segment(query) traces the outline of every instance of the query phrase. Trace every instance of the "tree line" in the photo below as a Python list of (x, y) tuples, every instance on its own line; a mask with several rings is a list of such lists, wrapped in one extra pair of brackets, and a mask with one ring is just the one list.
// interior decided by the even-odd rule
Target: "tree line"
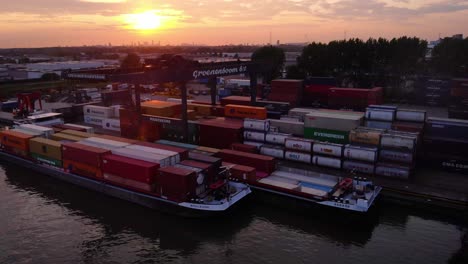
[(314, 42), (304, 47), (302, 53), (297, 60), (297, 65), (287, 68), (287, 78), (304, 78), (312, 76), (328, 76), (335, 77), (339, 80), (347, 80), (361, 87), (389, 85), (388, 81), (403, 79), (413, 76), (462, 77), (466, 77), (468, 73), (468, 38), (463, 39), (445, 38), (431, 50), (428, 50), (428, 42), (415, 37), (402, 37), (389, 40), (383, 38), (363, 40), (355, 39), (332, 41), (327, 44)]

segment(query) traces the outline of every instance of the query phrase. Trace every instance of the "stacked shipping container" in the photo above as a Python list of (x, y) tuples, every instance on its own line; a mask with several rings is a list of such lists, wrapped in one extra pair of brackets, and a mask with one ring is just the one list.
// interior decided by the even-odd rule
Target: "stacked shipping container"
[(449, 118), (464, 119), (468, 119), (468, 79), (452, 79), (452, 85), (450, 93), (449, 104)]
[(84, 121), (85, 123), (102, 127), (103, 129), (115, 131), (120, 133), (120, 118), (115, 118), (117, 111), (115, 107), (107, 107), (91, 105), (85, 105), (83, 111), (84, 109)]
[(424, 136), (424, 156), (429, 165), (444, 169), (444, 170), (468, 173), (468, 121), (464, 120), (454, 119), (428, 118), (426, 125)]
[(328, 107), (336, 109), (350, 109), (358, 111), (362, 111), (363, 110), (370, 105), (379, 105), (383, 103), (383, 88), (379, 87), (376, 87), (371, 89), (353, 88), (330, 88), (328, 96)]
[(302, 96), (303, 90), (304, 85), (302, 80), (282, 79), (271, 80), (271, 91), (268, 96), (268, 100), (285, 102), (289, 103), (292, 108), (300, 104)]
[(419, 101), (419, 103), (430, 106), (447, 106), (448, 101), (450, 92), (451, 83), (449, 79), (437, 78), (423, 78), (417, 82), (417, 98)]

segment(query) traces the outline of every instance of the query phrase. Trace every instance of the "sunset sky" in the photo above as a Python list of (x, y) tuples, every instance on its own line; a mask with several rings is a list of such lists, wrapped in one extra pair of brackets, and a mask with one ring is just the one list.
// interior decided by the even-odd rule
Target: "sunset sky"
[(120, 45), (141, 42), (168, 44), (190, 43), (201, 44), (263, 44), (268, 42), (271, 31), (273, 41), (280, 40), (281, 43), (292, 42), (327, 41), (354, 37), (364, 38), (375, 37), (416, 36), (431, 40), (459, 33), (468, 36), (468, 1), (458, 0), (264, 0), (174, 0), (170, 1), (114, 0), (0, 0), (0, 48), (21, 47), (67, 46), (105, 44)]

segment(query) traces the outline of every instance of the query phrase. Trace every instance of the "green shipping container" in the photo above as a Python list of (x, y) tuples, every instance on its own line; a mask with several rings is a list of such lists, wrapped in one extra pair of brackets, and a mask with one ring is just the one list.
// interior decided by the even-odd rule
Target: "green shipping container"
[(52, 165), (50, 166), (60, 167), (60, 169), (63, 165), (61, 160), (57, 160), (46, 156), (34, 153), (30, 153), (31, 157), (36, 160), (45, 164)]
[[(181, 142), (185, 142), (182, 128), (180, 125), (164, 124), (163, 126), (161, 138), (167, 140)], [(188, 133), (189, 137), (187, 141), (189, 144), (193, 144), (198, 145), (199, 143), (199, 127), (198, 123), (189, 121), (188, 124)]]
[(304, 128), (304, 137), (307, 138), (316, 140), (324, 142), (327, 142), (341, 144), (348, 144), (349, 140), (349, 132), (345, 131), (334, 130), (315, 128), (308, 127)]

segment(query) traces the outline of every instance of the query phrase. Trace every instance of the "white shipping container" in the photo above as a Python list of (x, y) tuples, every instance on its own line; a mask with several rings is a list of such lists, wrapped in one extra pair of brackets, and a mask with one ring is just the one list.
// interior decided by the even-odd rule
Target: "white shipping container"
[(294, 109), (290, 109), (288, 114), (291, 116), (298, 116), (304, 120), (305, 116), (310, 113), (314, 111), (316, 111), (316, 109), (302, 108), (292, 108)]
[(271, 126), (273, 127), (277, 127), (280, 133), (290, 134), (302, 137), (303, 135), (304, 137), (304, 122), (293, 121), (285, 120), (270, 119)]
[(282, 121), (300, 122), (304, 123), (303, 122), (303, 118), (302, 118), (299, 116), (281, 116), (280, 119)]
[(376, 168), (376, 172), (375, 173), (380, 176), (403, 179), (409, 179), (409, 178), (411, 174), (411, 168), (407, 167), (401, 167), (386, 165), (379, 164)]
[(388, 130), (392, 128), (392, 122), (383, 121), (367, 120), (365, 122), (365, 126), (368, 128), (373, 129), (384, 130)]
[(115, 106), (111, 106), (114, 110), (114, 117), (119, 118), (120, 118), (120, 111), (121, 105), (113, 105)]
[(280, 132), (279, 127), (274, 126), (270, 126), (270, 128), (268, 132), (277, 133), (279, 133)]
[(111, 150), (113, 154), (144, 161), (161, 164), (160, 165), (160, 167), (165, 167), (170, 166), (170, 159), (169, 157), (156, 154), (152, 153), (147, 153), (132, 149), (124, 148), (118, 148)]
[(85, 115), (89, 115), (101, 117), (106, 118), (111, 118), (114, 116), (114, 112), (115, 110), (111, 107), (107, 107), (91, 105), (87, 105), (83, 107), (83, 112)]
[(261, 142), (265, 142), (265, 133), (260, 132), (248, 131), (244, 131), (244, 139), (252, 140)]
[(412, 110), (398, 109), (396, 113), (396, 119), (400, 121), (420, 122), (425, 122), (426, 118), (426, 111), (420, 110)]
[(16, 129), (11, 129), (11, 131), (19, 132), (20, 133), (33, 136), (36, 137), (44, 137), (45, 139), (45, 134), (40, 132), (36, 131), (27, 130), (19, 128), (14, 128)]
[(260, 146), (260, 154), (281, 159), (284, 159), (284, 149), (280, 148), (266, 146), (262, 146), (261, 148)]
[(257, 149), (261, 149), (259, 148), (261, 147), (265, 144), (262, 143), (250, 141), (244, 141), (243, 144), (249, 145), (257, 147)]
[(176, 152), (165, 150), (149, 147), (137, 145), (129, 145), (124, 148), (127, 148), (137, 150), (150, 153), (159, 154), (165, 156), (171, 157), (171, 163), (179, 163), (180, 161), (180, 155)]
[(269, 143), (275, 144), (282, 145), (284, 146), (285, 142), (286, 139), (292, 136), (291, 134), (275, 133), (267, 133), (265, 137), (265, 141)]
[(311, 164), (312, 159), (312, 155), (305, 153), (289, 151), (286, 151), (285, 154), (285, 159), (288, 160), (300, 162)]
[(87, 133), (93, 133), (95, 132), (93, 127), (86, 126), (73, 124), (74, 123), (66, 123), (65, 125), (74, 127), (82, 129), (85, 129)]
[(375, 169), (375, 165), (373, 164), (366, 163), (346, 160), (346, 161), (343, 162), (343, 169), (349, 172), (353, 171), (361, 173), (372, 174), (374, 174)]
[(315, 165), (332, 168), (341, 169), (342, 164), (341, 159), (336, 158), (332, 158), (320, 156), (313, 156), (312, 161), (313, 164)]
[(366, 148), (347, 145), (344, 150), (344, 157), (347, 158), (356, 160), (372, 162), (373, 163), (377, 161), (378, 155), (378, 149), (376, 148)]
[(324, 129), (336, 130), (345, 131), (349, 131), (356, 128), (362, 124), (363, 114), (358, 115), (354, 114), (351, 115), (346, 113), (336, 112), (320, 111), (316, 111), (306, 115), (305, 120), (305, 127), (319, 128)]
[(393, 110), (377, 109), (367, 108), (366, 111), (365, 115), (366, 119), (370, 120), (385, 121), (393, 122), (395, 119), (395, 111)]
[(403, 149), (414, 150), (416, 146), (417, 138), (409, 136), (398, 135), (392, 134), (383, 134), (381, 140), (381, 147), (386, 148), (396, 148)]
[(380, 150), (379, 156), (381, 160), (385, 161), (398, 162), (408, 164), (412, 164), (414, 161), (414, 153), (412, 152), (408, 152), (389, 150)]
[(20, 127), (21, 129), (34, 132), (39, 132), (45, 136), (47, 138), (51, 137), (49, 136), (53, 134), (54, 134), (54, 130), (51, 128), (41, 126), (30, 124), (24, 124), (20, 125)]
[(314, 142), (311, 140), (295, 138), (287, 138), (285, 142), (285, 147), (288, 149), (301, 151), (311, 153), (312, 151), (312, 147)]
[(100, 146), (113, 149), (114, 148), (122, 148), (127, 146), (130, 145), (130, 144), (118, 141), (117, 141), (106, 139), (95, 137), (88, 137), (90, 138), (85, 138), (79, 143), (84, 142), (91, 143), (96, 145), (100, 145)]
[(120, 120), (118, 119), (104, 119), (102, 124), (102, 128), (108, 130), (116, 131), (120, 132)]
[(318, 143), (316, 142), (313, 146), (313, 152), (315, 153), (328, 155), (338, 157), (342, 157), (344, 146), (339, 144), (323, 143)]
[[(182, 99), (176, 98), (169, 98), (165, 101), (170, 102), (182, 103)], [(195, 101), (193, 100), (187, 100), (188, 105), (189, 104), (191, 104)]]
[(106, 118), (100, 117), (89, 115), (84, 115), (84, 122), (87, 124), (95, 125), (100, 126), (102, 126), (103, 122)]
[(268, 120), (264, 120), (248, 119), (244, 119), (243, 123), (244, 129), (251, 130), (255, 130), (259, 131), (266, 132), (270, 130), (270, 121)]

